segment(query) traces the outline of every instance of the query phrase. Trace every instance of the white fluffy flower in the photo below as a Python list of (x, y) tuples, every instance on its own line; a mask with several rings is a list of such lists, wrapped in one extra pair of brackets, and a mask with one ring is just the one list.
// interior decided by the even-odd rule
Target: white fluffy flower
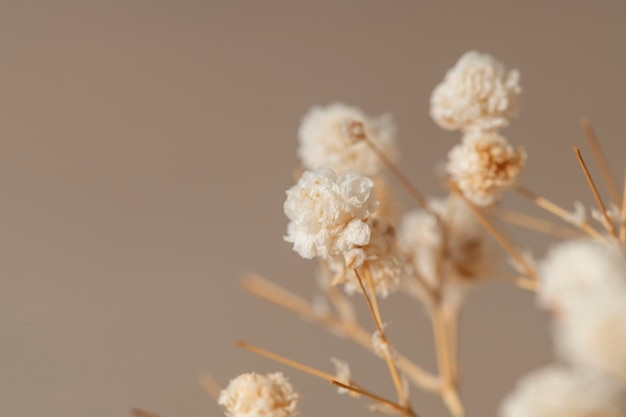
[(504, 417), (622, 417), (626, 411), (623, 401), (623, 394), (618, 387), (609, 381), (592, 374), (556, 366), (552, 366), (530, 373), (519, 380), (514, 391), (506, 397), (501, 405), (499, 416)]
[(326, 258), (337, 255), (342, 255), (355, 248), (369, 243), (371, 230), (367, 222), (368, 218), (378, 207), (375, 190), (372, 180), (358, 175), (351, 171), (340, 177), (328, 168), (305, 172), (296, 185), (287, 191), (287, 198), (283, 208), (290, 221), (285, 241), (293, 243), (293, 249), (303, 257), (309, 259), (316, 257)]
[(226, 416), (231, 417), (293, 417), (299, 414), (298, 405), (299, 396), (283, 373), (274, 373), (263, 375), (251, 373), (241, 375), (230, 381), (229, 385), (219, 394), (218, 403), (224, 407)]
[(431, 96), (431, 103), (430, 114), (434, 121), (441, 127), (448, 130), (467, 130), (471, 128), (492, 129), (507, 126), (510, 118), (517, 114), (518, 98), (521, 92), (519, 84), (519, 72), (515, 70), (507, 71), (502, 63), (495, 60), (491, 55), (471, 51), (464, 54), (452, 69), (448, 71), (443, 81), (436, 87)]
[(472, 131), (465, 134), (462, 143), (452, 148), (448, 154), (448, 160), (446, 170), (451, 180), (455, 182), (466, 197), (476, 205), (483, 206), (490, 205), (499, 199), (503, 191), (517, 182), (522, 174), (526, 157), (525, 151), (521, 148), (514, 149), (504, 137), (495, 132), (483, 131)]
[(583, 302), (578, 303), (576, 307), (559, 316), (555, 324), (555, 339), (558, 352), (565, 359), (574, 364), (621, 380), (626, 386), (626, 290), (607, 287), (602, 290), (588, 293)]
[(494, 248), (483, 227), (471, 210), (459, 197), (451, 196), (446, 199), (429, 199), (429, 206), (440, 216), (447, 235), (447, 254), (444, 254), (444, 236), (441, 227), (434, 214), (424, 210), (417, 210), (407, 213), (403, 218), (400, 225), (399, 240), (403, 249), (409, 256), (419, 276), (432, 286), (437, 285), (437, 261), (442, 257), (442, 272), (446, 274), (445, 279), (447, 284), (446, 295), (460, 296), (476, 282), (489, 276), (492, 271)]
[(540, 263), (539, 272), (540, 277), (539, 300), (542, 305), (549, 308), (557, 308), (565, 313), (581, 304), (585, 303), (588, 297), (594, 292), (617, 291), (623, 291), (626, 284), (626, 262), (623, 255), (619, 249), (600, 242), (589, 240), (570, 240), (562, 243), (550, 249), (545, 259)]
[(365, 134), (384, 154), (393, 160), (397, 155), (395, 139), (396, 128), (390, 116), (386, 115), (375, 118), (370, 118), (359, 109), (339, 103), (335, 103), (324, 107), (314, 107), (304, 116), (298, 132), (299, 144), (298, 154), (305, 168), (310, 169), (325, 167), (332, 169), (340, 174), (352, 170), (362, 175), (373, 176), (381, 169), (382, 163), (379, 158), (364, 141), (356, 141), (349, 130), (350, 124), (354, 122), (361, 123)]
[[(333, 357), (331, 360), (334, 365), (336, 370), (335, 377), (336, 380), (346, 385), (352, 385), (351, 376), (351, 372), (348, 363), (339, 359)], [(353, 391), (340, 387), (338, 387), (338, 394), (348, 394), (354, 397), (359, 397), (360, 395)]]
[[(384, 297), (397, 289), (403, 277), (409, 273), (410, 265), (407, 259), (398, 249), (394, 227), (386, 219), (379, 217), (372, 217), (368, 223), (371, 229), (371, 238), (369, 244), (365, 245), (347, 253), (343, 258), (335, 258), (329, 264), (330, 269), (336, 277), (336, 282), (343, 282), (345, 291), (350, 294), (361, 291), (359, 283), (353, 269), (361, 267), (369, 271), (377, 294)], [(367, 287), (366, 278), (362, 273), (363, 284)]]

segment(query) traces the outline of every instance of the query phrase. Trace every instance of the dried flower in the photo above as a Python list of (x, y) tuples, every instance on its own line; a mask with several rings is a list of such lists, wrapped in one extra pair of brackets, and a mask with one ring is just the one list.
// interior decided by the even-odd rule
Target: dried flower
[(373, 217), (368, 221), (371, 231), (370, 243), (345, 254), (344, 259), (336, 258), (329, 263), (329, 267), (336, 277), (335, 281), (345, 283), (345, 291), (350, 294), (361, 291), (359, 283), (353, 269), (361, 267), (368, 270), (374, 284), (375, 290), (378, 295), (385, 297), (397, 289), (402, 278), (409, 273), (410, 266), (406, 258), (397, 247), (395, 229), (386, 219), (379, 217)]
[[(462, 296), (475, 282), (490, 275), (492, 271), (494, 249), (491, 240), (487, 238), (484, 228), (467, 205), (460, 199), (454, 196), (443, 199), (432, 199), (428, 202), (431, 209), (441, 217), (441, 226), (434, 214), (425, 210), (415, 210), (406, 214), (401, 221), (399, 239), (402, 248), (409, 256), (419, 276), (432, 287), (436, 286), (440, 278), (444, 278), (446, 283), (446, 295)], [(447, 235), (447, 251), (443, 249), (444, 239), (443, 226)], [(438, 277), (438, 262), (442, 263), (440, 272), (445, 273), (446, 277)]]
[(392, 358), (397, 358), (397, 353), (388, 341), (384, 338), (380, 331), (376, 330), (372, 336), (372, 346), (374, 351), (376, 355), (382, 358), (386, 358), (388, 356)]
[(623, 400), (623, 395), (618, 386), (605, 379), (589, 373), (556, 366), (551, 366), (531, 373), (519, 380), (515, 389), (502, 403), (499, 412), (501, 417), (622, 417), (626, 411)]
[(609, 290), (610, 291), (622, 291), (626, 284), (626, 262), (623, 255), (619, 249), (604, 243), (590, 240), (573, 240), (564, 242), (550, 249), (545, 259), (541, 262), (539, 272), (541, 283), (539, 287), (539, 300), (542, 305), (549, 308), (556, 307), (566, 312), (585, 302), (592, 292)]
[(522, 174), (526, 157), (525, 151), (521, 148), (514, 149), (504, 137), (495, 132), (481, 131), (472, 131), (465, 134), (463, 142), (450, 150), (446, 170), (451, 180), (455, 182), (467, 198), (475, 204), (481, 206), (487, 206), (498, 200), (505, 189), (515, 184)]
[(521, 92), (519, 84), (519, 74), (517, 70), (507, 71), (502, 64), (489, 55), (472, 51), (464, 54), (452, 69), (448, 71), (443, 81), (436, 87), (431, 96), (431, 105), (430, 114), (434, 121), (441, 127), (448, 130), (468, 130), (472, 128), (491, 129), (507, 126), (510, 118), (517, 114), (518, 98)]
[(572, 363), (618, 379), (626, 386), (626, 288), (619, 289), (608, 287), (587, 294), (584, 300), (561, 316), (555, 324), (555, 338), (557, 349), (561, 356)]
[(367, 222), (368, 218), (378, 207), (375, 190), (372, 180), (351, 172), (339, 177), (331, 169), (319, 169), (305, 172), (296, 185), (287, 191), (287, 199), (284, 205), (284, 212), (290, 220), (285, 240), (294, 244), (292, 248), (303, 257), (309, 259), (317, 256), (323, 258), (344, 254), (356, 247), (368, 244), (370, 239), (370, 227)]
[(299, 415), (298, 406), (299, 396), (283, 373), (274, 373), (263, 375), (252, 373), (245, 373), (230, 381), (229, 385), (219, 394), (218, 403), (224, 407), (226, 416), (231, 417), (293, 417)]
[(335, 103), (324, 107), (314, 107), (303, 118), (298, 134), (300, 144), (298, 154), (305, 168), (310, 169), (325, 167), (332, 169), (339, 174), (352, 170), (361, 175), (372, 176), (376, 174), (382, 166), (380, 159), (364, 141), (355, 140), (353, 133), (349, 131), (351, 123), (356, 122), (361, 124), (367, 137), (391, 159), (396, 159), (397, 153), (395, 139), (396, 127), (388, 114), (375, 118), (370, 118), (359, 109), (339, 103)]
[[(336, 380), (346, 385), (352, 385), (351, 378), (351, 372), (348, 363), (333, 357), (331, 360), (335, 366), (336, 372)], [(338, 394), (348, 394), (354, 397), (361, 397), (358, 393), (338, 386)]]

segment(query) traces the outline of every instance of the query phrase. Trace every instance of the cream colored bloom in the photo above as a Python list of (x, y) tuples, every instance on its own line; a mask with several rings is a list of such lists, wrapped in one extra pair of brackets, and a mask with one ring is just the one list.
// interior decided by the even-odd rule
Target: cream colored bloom
[(351, 172), (339, 177), (330, 169), (320, 169), (315, 171), (308, 171), (303, 174), (297, 185), (288, 190), (284, 210), (290, 221), (285, 241), (293, 243), (293, 249), (303, 257), (309, 259), (317, 256), (325, 259), (337, 255), (343, 255), (352, 249), (369, 244), (371, 231), (367, 221), (370, 215), (377, 209), (376, 191), (371, 180)]
[[(335, 376), (336, 380), (346, 385), (352, 385), (351, 376), (351, 372), (348, 363), (333, 357), (331, 360), (336, 370)], [(358, 393), (338, 386), (338, 394), (348, 394), (354, 397), (361, 397)]]
[(531, 373), (519, 380), (514, 391), (506, 397), (501, 405), (499, 413), (500, 417), (621, 417), (625, 415), (624, 401), (623, 393), (618, 386), (605, 379), (589, 373), (556, 366), (551, 366)]
[(232, 380), (226, 388), (221, 391), (218, 402), (225, 410), (226, 417), (293, 417), (299, 414), (298, 406), (299, 396), (283, 373), (274, 373), (263, 375), (252, 373), (243, 374)]
[(596, 292), (613, 291), (622, 292), (626, 286), (626, 262), (623, 255), (619, 249), (604, 243), (591, 240), (572, 240), (561, 243), (550, 249), (545, 259), (541, 262), (539, 267), (540, 283), (538, 297), (541, 304), (545, 307), (558, 309), (566, 314), (569, 310), (576, 309), (578, 305), (584, 304), (591, 294)]
[(574, 364), (620, 380), (626, 387), (626, 290), (608, 287), (587, 293), (582, 300), (564, 314), (559, 315), (555, 325), (555, 339), (558, 352), (565, 359)]
[[(407, 259), (400, 251), (397, 246), (395, 230), (388, 221), (380, 217), (372, 217), (368, 223), (371, 229), (371, 238), (369, 244), (365, 245), (347, 253), (343, 258), (335, 258), (328, 264), (336, 278), (335, 282), (341, 282), (345, 284), (344, 288), (347, 293), (351, 294), (361, 291), (357, 278), (353, 270), (355, 268), (367, 269), (371, 276), (377, 294), (384, 297), (397, 289), (402, 279), (409, 273), (410, 265)], [(360, 273), (366, 287), (364, 272)]]
[[(399, 241), (402, 248), (411, 260), (419, 276), (431, 287), (436, 287), (440, 278), (437, 273), (445, 274), (446, 296), (459, 298), (478, 281), (488, 277), (492, 274), (495, 253), (493, 243), (488, 237), (482, 225), (467, 205), (459, 197), (451, 196), (445, 199), (430, 199), (429, 205), (440, 217), (442, 224), (438, 222), (434, 214), (424, 210), (415, 210), (406, 214), (401, 221), (399, 231)], [(444, 229), (447, 236), (448, 249), (444, 252)], [(439, 261), (442, 269), (437, 271)]]
[(324, 107), (314, 107), (303, 118), (298, 134), (299, 144), (298, 154), (305, 168), (314, 169), (325, 167), (332, 169), (339, 174), (352, 170), (361, 175), (373, 176), (381, 169), (382, 163), (380, 159), (370, 148), (367, 143), (360, 141), (355, 141), (349, 129), (350, 123), (355, 122), (361, 123), (368, 138), (387, 156), (392, 159), (396, 159), (398, 153), (396, 147), (395, 138), (396, 128), (390, 116), (386, 115), (375, 118), (370, 118), (358, 108), (339, 103), (335, 103)]
[(526, 152), (521, 148), (514, 149), (504, 137), (495, 132), (483, 131), (472, 131), (465, 134), (462, 143), (452, 148), (448, 154), (448, 159), (446, 170), (451, 180), (457, 184), (466, 197), (475, 204), (481, 206), (487, 206), (498, 200), (505, 189), (515, 184), (522, 174), (526, 158)]
[(515, 70), (507, 71), (502, 63), (495, 60), (491, 55), (471, 51), (464, 54), (452, 69), (448, 71), (443, 81), (436, 87), (431, 96), (431, 103), (430, 114), (434, 121), (441, 127), (448, 130), (467, 130), (472, 128), (487, 129), (499, 128), (508, 125), (510, 119), (517, 114), (518, 104), (518, 98), (521, 92), (519, 84), (519, 72)]

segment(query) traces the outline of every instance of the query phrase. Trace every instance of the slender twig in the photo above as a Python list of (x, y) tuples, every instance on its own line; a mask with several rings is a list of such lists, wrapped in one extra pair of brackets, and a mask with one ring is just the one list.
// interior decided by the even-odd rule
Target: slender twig
[(376, 401), (386, 405), (392, 408), (398, 412), (405, 415), (413, 417), (418, 417), (418, 415), (410, 408), (405, 407), (401, 405), (390, 400), (372, 393), (365, 391), (358, 387), (345, 384), (336, 380), (331, 381), (331, 383), (336, 386), (356, 393), (361, 395), (366, 396)]
[(570, 220), (570, 213), (566, 210), (553, 202), (523, 186), (517, 186), (515, 189), (519, 194), (529, 199), (539, 207), (560, 218), (564, 221), (578, 227), (592, 237), (599, 239), (603, 239), (603, 237), (591, 224), (588, 220), (584, 219), (579, 224), (578, 222), (574, 223)]
[(308, 374), (331, 382), (336, 379), (336, 376), (294, 360), (249, 343), (242, 341), (237, 341), (236, 346), (244, 349), (259, 355), (283, 364)]
[[(348, 338), (369, 351), (373, 352), (371, 334), (355, 322), (345, 322), (333, 315), (315, 310), (309, 302), (264, 278), (255, 274), (249, 274), (242, 281), (243, 288), (252, 294), (293, 312), (302, 317), (325, 326), (329, 330)], [(435, 392), (439, 391), (441, 384), (438, 378), (422, 368), (403, 355), (398, 354), (396, 360), (397, 365), (408, 377), (415, 386), (429, 392)]]
[(582, 232), (568, 227), (563, 227), (549, 221), (517, 211), (498, 207), (494, 209), (494, 213), (501, 219), (509, 223), (552, 236), (568, 239), (579, 238), (585, 235)]
[(611, 235), (617, 238), (617, 234), (613, 222), (608, 214), (607, 210), (597, 188), (578, 147), (574, 146), (575, 153), (587, 180), (598, 205), (603, 215), (606, 222), (606, 226)]
[[(364, 296), (369, 309), (372, 315), (378, 332), (383, 343), (390, 345), (384, 330), (374, 285), (369, 269), (364, 268), (364, 274), (369, 290), (369, 296), (362, 279), (356, 268), (354, 271)], [(384, 356), (394, 383), (398, 397), (403, 402), (406, 398), (403, 385), (396, 365), (391, 353), (391, 349), (383, 349)]]
[(581, 126), (596, 161), (599, 167), (602, 176), (609, 192), (611, 199), (615, 205), (619, 205), (620, 201), (620, 193), (617, 181), (610, 168), (610, 166), (591, 123), (588, 119), (583, 119), (581, 122)]
[(620, 241), (622, 242), (626, 242), (626, 167), (625, 165), (624, 176), (624, 187), (622, 200), (621, 213)]
[(450, 183), (450, 188), (462, 198), (475, 215), (476, 217), (491, 234), (495, 239), (509, 254), (524, 270), (529, 277), (535, 280), (539, 279), (534, 267), (530, 265), (519, 249), (510, 241), (508, 237), (490, 221), (484, 213), (463, 194), (455, 183)]
[(213, 399), (216, 401), (218, 400), (222, 388), (215, 378), (209, 373), (205, 371), (199, 374), (197, 379), (199, 383), (211, 397)]
[(134, 408), (130, 410), (130, 414), (135, 417), (162, 417), (159, 415), (151, 412), (136, 408)]

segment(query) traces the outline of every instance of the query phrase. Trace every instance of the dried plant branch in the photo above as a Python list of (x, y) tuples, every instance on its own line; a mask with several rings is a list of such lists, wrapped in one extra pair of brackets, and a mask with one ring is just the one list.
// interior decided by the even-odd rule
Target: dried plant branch
[(520, 212), (508, 209), (497, 207), (493, 211), (500, 219), (506, 222), (545, 234), (566, 239), (573, 239), (585, 236), (582, 232), (567, 227), (563, 227), (546, 220)]
[(134, 408), (130, 410), (130, 414), (135, 417), (162, 417), (159, 415), (151, 412), (136, 408)]
[(378, 402), (388, 406), (400, 413), (412, 417), (419, 417), (411, 408), (403, 406), (399, 404), (385, 398), (372, 393), (366, 391), (356, 386), (347, 385), (334, 379), (331, 383), (336, 386), (356, 393), (361, 395), (366, 396)]
[(584, 160), (578, 147), (574, 146), (575, 153), (587, 180), (598, 205), (603, 215), (606, 222), (607, 229), (613, 237), (617, 238), (617, 234), (613, 222), (612, 222), (594, 181), (590, 173)]
[(585, 136), (600, 170), (602, 176), (609, 192), (611, 199), (615, 205), (620, 205), (620, 193), (617, 181), (610, 168), (608, 161), (590, 121), (586, 118), (581, 121), (581, 126)]
[(626, 242), (626, 167), (625, 165), (624, 174), (624, 187), (622, 200), (621, 211), (621, 221), (620, 234), (619, 238), (622, 243)]
[(477, 218), (496, 240), (523, 269), (529, 277), (534, 280), (538, 280), (538, 275), (533, 266), (529, 264), (518, 248), (510, 241), (508, 237), (491, 222), (484, 213), (463, 194), (456, 184), (450, 182), (450, 188), (463, 199), (470, 208)]
[(215, 378), (209, 373), (205, 371), (199, 374), (197, 379), (199, 383), (211, 397), (213, 399), (216, 401), (218, 400), (222, 388)]
[[(383, 342), (388, 345), (390, 345), (384, 330), (374, 285), (371, 275), (368, 269), (364, 267), (364, 273), (370, 294), (369, 296), (359, 272), (355, 269), (354, 271), (364, 296), (369, 309), (373, 317), (377, 329)], [(391, 353), (390, 349), (384, 349), (384, 356), (394, 383), (395, 388), (399, 399), (403, 402), (407, 397), (397, 368)]]
[(580, 224), (576, 223), (572, 223), (569, 219), (571, 214), (566, 210), (549, 200), (543, 197), (523, 186), (518, 186), (515, 190), (521, 195), (529, 199), (539, 207), (562, 219), (564, 221), (568, 223), (573, 224), (594, 238), (603, 239), (603, 237), (591, 224), (588, 220), (584, 219)]
[[(243, 288), (252, 294), (293, 312), (302, 317), (321, 324), (334, 332), (350, 339), (373, 353), (371, 334), (364, 329), (357, 323), (343, 321), (331, 314), (316, 311), (309, 302), (264, 278), (255, 274), (248, 274), (242, 281)], [(396, 361), (397, 366), (404, 372), (415, 386), (429, 392), (435, 392), (439, 391), (441, 384), (438, 378), (422, 368), (403, 355), (398, 354)]]

